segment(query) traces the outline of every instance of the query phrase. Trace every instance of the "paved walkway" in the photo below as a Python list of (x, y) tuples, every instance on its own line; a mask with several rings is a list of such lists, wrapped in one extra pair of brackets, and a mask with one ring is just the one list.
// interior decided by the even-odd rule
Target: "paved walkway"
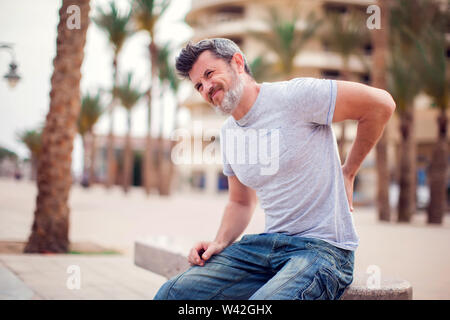
[(113, 299), (152, 299), (157, 289), (165, 280), (164, 278), (133, 265), (133, 261), (129, 257), (117, 256), (65, 255), (0, 255), (0, 261), (4, 269), (10, 270), (10, 274), (2, 274), (0, 265), (0, 299)]
[[(99, 186), (86, 190), (74, 185), (70, 197), (71, 216), (69, 236), (72, 242), (91, 242), (109, 249), (120, 250), (121, 255), (48, 255), (0, 254), (0, 298), (18, 298), (29, 299), (31, 289), (33, 299), (151, 299), (165, 279), (133, 265), (133, 244), (136, 239), (151, 238), (155, 241), (164, 242), (181, 250), (187, 250), (195, 241), (212, 239), (216, 233), (227, 198), (226, 195), (179, 194), (169, 197), (147, 196), (139, 189), (133, 189), (127, 196), (118, 188), (107, 191)], [(443, 226), (427, 226), (425, 214), (416, 214), (411, 224), (378, 223), (374, 208), (356, 208), (354, 215), (356, 227), (360, 238), (360, 245), (356, 253), (355, 272), (364, 274), (371, 265), (379, 266), (382, 275), (409, 280), (413, 286), (415, 299), (450, 299), (450, 218), (447, 214)], [(33, 183), (0, 179), (0, 240), (26, 241), (30, 232), (35, 204), (36, 189)], [(258, 207), (246, 233), (257, 233), (263, 231), (264, 215)], [(68, 266), (79, 267), (80, 289), (70, 289), (70, 282), (75, 274)]]

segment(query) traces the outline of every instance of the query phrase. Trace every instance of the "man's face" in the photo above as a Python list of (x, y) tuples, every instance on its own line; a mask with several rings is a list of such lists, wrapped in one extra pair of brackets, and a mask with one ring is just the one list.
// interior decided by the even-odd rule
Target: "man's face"
[(207, 102), (213, 105), (223, 113), (228, 114), (232, 113), (239, 103), (243, 92), (243, 81), (237, 71), (237, 67), (227, 63), (222, 59), (216, 57), (209, 51), (205, 51), (200, 55), (189, 73), (189, 77), (193, 83), (195, 88)]

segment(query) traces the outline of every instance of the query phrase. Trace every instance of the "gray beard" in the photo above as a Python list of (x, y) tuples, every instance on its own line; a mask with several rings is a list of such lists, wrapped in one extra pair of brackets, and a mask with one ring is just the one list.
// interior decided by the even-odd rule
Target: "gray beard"
[(222, 115), (229, 115), (235, 110), (239, 103), (241, 99), (243, 94), (244, 84), (244, 80), (236, 74), (233, 80), (233, 87), (227, 91), (224, 95), (221, 105), (216, 105), (215, 108), (216, 112)]

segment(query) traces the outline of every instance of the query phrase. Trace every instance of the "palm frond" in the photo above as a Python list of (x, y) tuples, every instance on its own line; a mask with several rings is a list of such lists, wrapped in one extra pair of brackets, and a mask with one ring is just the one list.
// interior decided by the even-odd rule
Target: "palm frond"
[(439, 8), (432, 4), (437, 1), (423, 0), (395, 0), (392, 4), (390, 12), (390, 23), (392, 32), (397, 34), (402, 40), (403, 45), (410, 49), (415, 49), (415, 42), (423, 30), (428, 25), (433, 22), (433, 17)]
[(81, 108), (77, 124), (78, 126), (78, 132), (82, 135), (92, 130), (92, 129), (105, 109), (102, 104), (101, 101), (100, 93), (98, 93), (94, 96), (88, 93), (88, 94), (83, 95), (82, 99)]
[(131, 11), (129, 10), (124, 13), (120, 13), (114, 2), (112, 1), (109, 5), (109, 11), (105, 12), (102, 7), (97, 7), (97, 12), (96, 16), (92, 19), (97, 26), (107, 34), (109, 41), (113, 47), (115, 52), (118, 53), (122, 48), (124, 43), (127, 38), (132, 32), (129, 26), (129, 22), (131, 18)]
[(274, 67), (277, 72), (285, 76), (289, 76), (293, 71), (295, 58), (303, 48), (307, 41), (311, 39), (316, 32), (321, 23), (321, 21), (315, 17), (312, 12), (304, 21), (306, 25), (300, 29), (297, 25), (300, 20), (295, 12), (290, 19), (283, 18), (278, 10), (272, 7), (269, 11), (269, 18), (267, 22), (270, 29), (269, 34), (262, 32), (251, 32), (250, 34), (258, 40), (262, 42), (266, 47), (277, 55), (278, 60)]
[(444, 109), (448, 107), (448, 94), (450, 83), (449, 74), (447, 69), (446, 44), (446, 25), (449, 20), (449, 13), (443, 11), (437, 10), (429, 24), (421, 30), (419, 37), (415, 41), (418, 55), (417, 68), (420, 73), (425, 92), (434, 100), (434, 106)]
[(365, 25), (364, 17), (358, 12), (352, 12), (349, 14), (340, 14), (334, 13), (327, 15), (326, 22), (327, 20), (326, 26), (321, 34), (321, 38), (329, 47), (333, 51), (337, 52), (344, 60), (348, 60), (351, 55), (359, 55), (362, 51), (363, 45), (368, 42), (369, 34), (365, 27), (360, 27)]
[(407, 108), (412, 107), (413, 100), (421, 90), (422, 84), (419, 73), (411, 69), (411, 61), (414, 61), (416, 58), (413, 53), (406, 51), (400, 46), (396, 46), (391, 49), (391, 60), (388, 67), (388, 90), (392, 95), (397, 105), (397, 111), (401, 113), (405, 111)]
[(250, 62), (250, 68), (252, 72), (253, 76), (253, 77), (257, 82), (261, 82), (269, 80), (273, 74), (270, 63), (268, 63), (265, 59), (263, 55), (260, 55), (254, 59)]
[(178, 90), (179, 80), (176, 75), (175, 69), (172, 63), (169, 62), (171, 61), (170, 56), (171, 52), (170, 43), (166, 43), (165, 45), (158, 49), (158, 55), (157, 59), (158, 65), (158, 72), (159, 78), (162, 83), (168, 82), (172, 90), (175, 92)]
[(432, 97), (437, 107), (446, 108), (448, 101), (448, 93), (449, 81), (446, 66), (447, 60), (446, 55), (445, 38), (445, 34), (438, 34), (430, 30), (426, 33), (426, 43), (418, 41), (417, 46), (420, 59), (418, 66), (421, 74), (425, 92)]
[(156, 23), (160, 17), (165, 11), (170, 4), (170, 0), (162, 0), (158, 1), (154, 0), (134, 0), (132, 6), (133, 15), (133, 19), (136, 25), (136, 30), (143, 30), (148, 32), (153, 40), (155, 28)]
[(124, 81), (118, 85), (117, 89), (116, 87), (117, 96), (120, 100), (123, 107), (129, 112), (145, 94), (145, 91), (139, 90), (141, 89), (133, 84), (133, 76), (132, 72), (128, 72)]
[(33, 129), (31, 130), (26, 130), (22, 132), (18, 133), (18, 139), (23, 143), (24, 143), (31, 153), (33, 155), (38, 155), (41, 153), (42, 149), (42, 129)]
[(13, 160), (17, 160), (18, 157), (16, 153), (8, 149), (1, 146), (0, 147), (0, 161), (1, 161), (8, 158)]

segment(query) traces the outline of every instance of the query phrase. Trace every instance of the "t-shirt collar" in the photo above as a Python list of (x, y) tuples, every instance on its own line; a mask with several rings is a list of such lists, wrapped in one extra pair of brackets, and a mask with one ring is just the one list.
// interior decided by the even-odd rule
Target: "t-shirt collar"
[(254, 103), (250, 109), (243, 117), (238, 120), (233, 119), (239, 127), (240, 126), (244, 126), (248, 123), (250, 123), (254, 121), (257, 116), (257, 114), (256, 110), (259, 104), (260, 104), (261, 98), (263, 94), (263, 88), (265, 87), (266, 83), (262, 83), (260, 89), (260, 90)]

